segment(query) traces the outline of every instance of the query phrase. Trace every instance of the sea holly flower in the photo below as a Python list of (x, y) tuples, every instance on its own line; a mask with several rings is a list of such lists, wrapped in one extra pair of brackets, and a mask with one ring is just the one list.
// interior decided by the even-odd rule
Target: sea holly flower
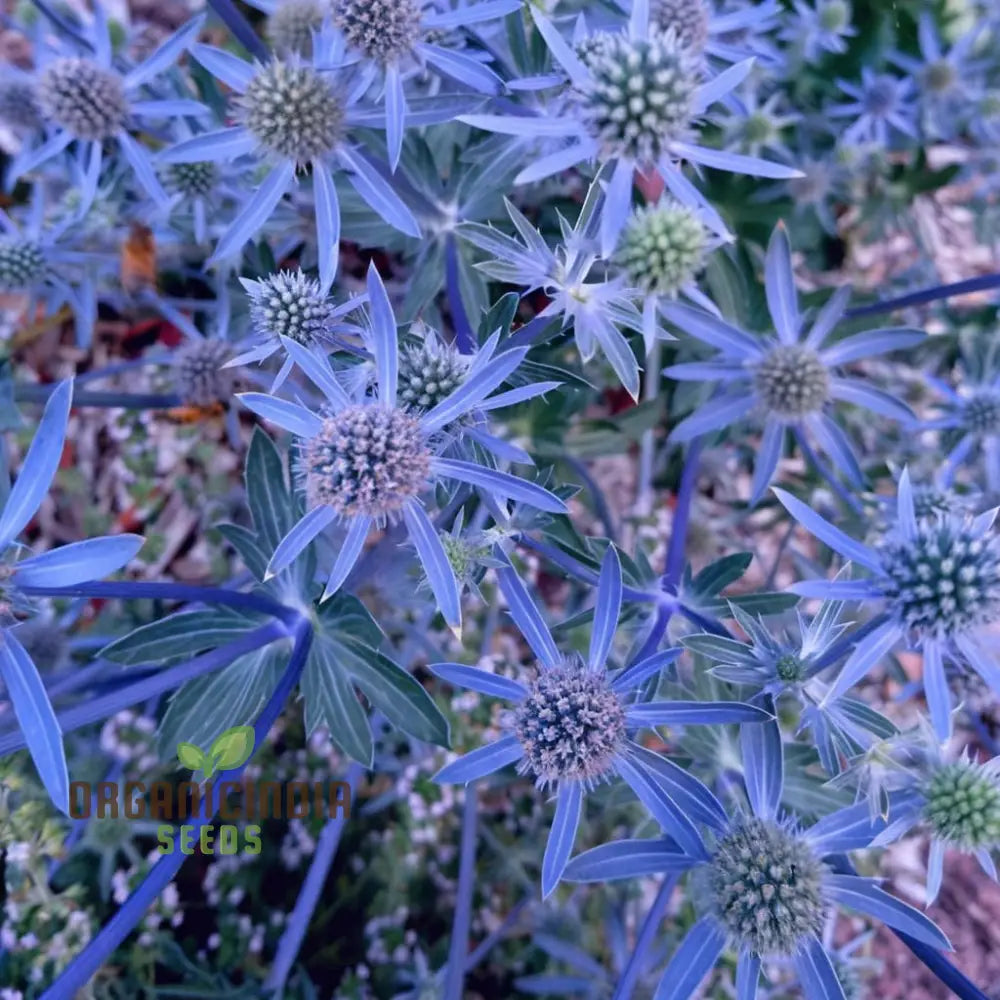
[(852, 101), (829, 105), (824, 110), (829, 118), (851, 118), (855, 119), (843, 132), (842, 140), (847, 143), (872, 142), (888, 150), (894, 132), (915, 141), (918, 137), (912, 100), (916, 86), (911, 78), (899, 78), (887, 73), (876, 74), (867, 67), (863, 67), (861, 84), (838, 80), (839, 87)]
[(294, 183), (297, 171), (309, 168), (312, 180), (321, 291), (329, 291), (337, 269), (340, 232), (340, 207), (331, 170), (340, 169), (367, 205), (392, 226), (413, 237), (420, 237), (420, 228), (407, 205), (353, 142), (352, 131), (366, 122), (367, 113), (357, 89), (340, 89), (331, 71), (343, 65), (337, 38), (328, 21), (314, 36), (310, 57), (295, 53), (252, 65), (221, 49), (201, 44), (193, 45), (190, 54), (237, 95), (233, 105), (239, 124), (184, 140), (161, 153), (158, 159), (165, 164), (218, 162), (247, 157), (269, 169), (218, 242), (210, 264), (237, 254), (267, 221)]
[(657, 321), (661, 302), (675, 299), (680, 295), (714, 314), (718, 314), (717, 306), (697, 287), (696, 278), (704, 268), (708, 255), (725, 241), (713, 233), (699, 210), (666, 196), (656, 203), (634, 208), (622, 231), (612, 262), (621, 272), (628, 287), (640, 293), (642, 304), (642, 330), (647, 356), (656, 339), (665, 339)]
[[(239, 278), (248, 296), (252, 335), (243, 346), (244, 350), (228, 362), (229, 366), (261, 363), (277, 353), (285, 354), (282, 344), (286, 338), (312, 351), (325, 345), (331, 348), (339, 332), (360, 332), (358, 327), (344, 322), (343, 318), (359, 308), (368, 298), (364, 295), (358, 295), (338, 305), (319, 282), (298, 269), (275, 272), (261, 279)], [(294, 365), (293, 360), (286, 355), (272, 386), (272, 392), (283, 383)]]
[[(497, 354), (498, 337), (495, 333), (477, 357), (477, 364), (458, 388), (429, 411), (412, 411), (401, 405), (399, 395), (399, 351), (395, 319), (381, 278), (371, 265), (367, 285), (370, 309), (369, 349), (375, 360), (377, 388), (372, 396), (359, 384), (350, 395), (326, 359), (287, 337), (281, 337), (286, 352), (326, 397), (320, 412), (261, 393), (245, 393), (239, 398), (254, 412), (300, 438), (296, 472), (306, 500), (307, 513), (278, 545), (267, 568), (271, 577), (293, 562), (320, 533), (338, 521), (348, 528), (327, 582), (324, 600), (336, 593), (354, 566), (373, 526), (403, 520), (446, 622), (456, 629), (461, 621), (458, 585), (440, 538), (421, 499), (437, 480), (448, 480), (469, 484), (494, 499), (519, 501), (551, 513), (567, 513), (564, 501), (532, 482), (472, 462), (440, 457), (440, 431), (473, 410), (489, 408), (484, 399), (518, 367), (527, 349), (513, 349)], [(505, 394), (508, 402), (538, 395), (538, 385), (529, 385)]]
[(702, 83), (699, 61), (672, 30), (663, 33), (650, 26), (648, 4), (636, 4), (627, 31), (600, 33), (578, 55), (545, 16), (532, 6), (532, 15), (556, 62), (567, 77), (561, 96), (541, 114), (511, 116), (484, 114), (462, 115), (459, 119), (481, 129), (522, 137), (534, 137), (560, 146), (522, 169), (514, 183), (534, 182), (588, 161), (612, 166), (601, 211), (600, 244), (604, 256), (612, 253), (630, 208), (634, 173), (659, 173), (671, 193), (685, 204), (700, 206), (719, 235), (729, 236), (723, 221), (681, 171), (680, 161), (756, 176), (784, 178), (798, 175), (789, 167), (702, 146), (696, 140), (698, 118), (749, 75), (752, 59), (738, 64), (706, 83)]
[(144, 542), (140, 536), (128, 534), (88, 539), (22, 558), (25, 548), (15, 541), (31, 520), (48, 491), (61, 460), (73, 390), (72, 380), (60, 383), (50, 396), (19, 474), (0, 511), (0, 676), (42, 781), (53, 803), (65, 813), (69, 807), (69, 781), (61, 730), (37, 668), (17, 637), (17, 622), (36, 613), (30, 589), (69, 586), (96, 580), (121, 568), (134, 557)]
[(907, 406), (890, 395), (858, 379), (839, 374), (839, 366), (864, 358), (911, 346), (924, 338), (923, 331), (905, 328), (878, 329), (851, 336), (824, 346), (845, 311), (849, 295), (847, 287), (839, 289), (813, 318), (808, 333), (798, 306), (789, 242), (784, 227), (780, 224), (772, 234), (765, 261), (765, 286), (768, 305), (776, 336), (764, 339), (751, 335), (712, 315), (678, 304), (664, 305), (662, 313), (686, 333), (718, 350), (709, 362), (687, 362), (668, 367), (664, 373), (679, 380), (722, 382), (723, 388), (717, 398), (682, 421), (671, 431), (672, 440), (683, 442), (739, 422), (753, 414), (764, 421), (763, 436), (754, 468), (751, 503), (758, 503), (774, 476), (789, 431), (801, 444), (811, 436), (855, 486), (864, 480), (849, 440), (827, 411), (835, 400), (862, 406), (884, 417), (909, 422), (915, 418)]
[(1000, 537), (993, 530), (997, 507), (975, 517), (961, 514), (940, 514), (918, 520), (908, 469), (898, 480), (896, 521), (872, 546), (851, 538), (796, 498), (775, 487), (776, 497), (799, 523), (832, 549), (869, 572), (869, 579), (801, 582), (790, 589), (806, 597), (886, 602), (886, 609), (859, 640), (827, 696), (830, 700), (844, 694), (901, 642), (923, 653), (923, 686), (935, 731), (943, 741), (951, 732), (951, 698), (945, 671), (946, 658), (971, 666), (996, 693), (1000, 694), (1000, 673), (993, 627), (1000, 618)]
[(689, 855), (671, 837), (617, 841), (589, 850), (571, 861), (565, 874), (569, 880), (588, 882), (690, 871), (691, 899), (700, 915), (676, 950), (660, 980), (654, 1000), (687, 1000), (726, 949), (736, 953), (738, 994), (741, 1000), (755, 1000), (763, 961), (791, 960), (806, 1000), (842, 1000), (843, 993), (830, 952), (823, 942), (825, 924), (838, 907), (846, 907), (882, 922), (935, 949), (951, 949), (947, 938), (927, 917), (880, 888), (877, 880), (836, 872), (832, 855), (867, 847), (886, 826), (881, 822), (869, 823), (864, 804), (837, 810), (806, 829), (780, 810), (784, 787), (784, 764), (781, 734), (776, 722), (742, 726), (741, 741), (748, 810), (721, 819), (713, 816), (711, 839), (700, 854)]
[(600, 188), (596, 180), (591, 186), (577, 222), (572, 228), (560, 217), (563, 243), (553, 251), (534, 225), (511, 203), (505, 200), (508, 214), (521, 240), (514, 239), (491, 226), (473, 222), (459, 224), (456, 229), (459, 235), (490, 255), (490, 259), (476, 264), (477, 268), (495, 279), (522, 286), (527, 291), (542, 289), (551, 301), (539, 314), (540, 318), (560, 316), (564, 330), (572, 326), (577, 346), (584, 361), (592, 360), (599, 346), (625, 388), (636, 399), (639, 393), (639, 367), (631, 347), (619, 327), (642, 331), (645, 317), (635, 308), (624, 274), (609, 279), (592, 274), (601, 255), (595, 241), (596, 208), (600, 200)]
[(828, 53), (838, 55), (847, 52), (849, 40), (858, 34), (852, 23), (852, 8), (848, 0), (817, 0), (811, 5), (801, 0), (794, 0), (795, 17), (779, 36), (792, 45), (796, 56), (804, 62), (815, 63)]
[(612, 675), (606, 668), (621, 611), (622, 579), (619, 559), (612, 545), (603, 558), (595, 601), (595, 618), (586, 661), (560, 652), (543, 618), (509, 562), (496, 574), (512, 618), (537, 659), (537, 674), (527, 685), (455, 662), (430, 666), (435, 675), (460, 686), (511, 701), (515, 707), (506, 724), (506, 732), (496, 741), (470, 753), (442, 769), (434, 780), (444, 783), (468, 783), (516, 762), (520, 773), (533, 775), (539, 789), (555, 789), (556, 810), (542, 865), (542, 893), (545, 898), (557, 887), (569, 858), (581, 818), (584, 794), (602, 782), (620, 776), (673, 836), (694, 851), (705, 850), (693, 821), (721, 814), (721, 806), (707, 788), (681, 768), (641, 747), (631, 736), (637, 730), (662, 725), (708, 724), (765, 720), (770, 716), (763, 710), (737, 702), (656, 701), (637, 703), (629, 696), (641, 684), (655, 676), (678, 656), (677, 648), (656, 653)]
[(841, 621), (843, 602), (829, 599), (808, 619), (796, 608), (794, 627), (782, 628), (770, 625), (760, 616), (754, 617), (735, 605), (730, 606), (732, 616), (747, 636), (746, 640), (709, 633), (690, 634), (682, 638), (682, 645), (709, 659), (709, 673), (725, 682), (755, 689), (759, 694), (773, 698), (784, 696), (796, 699), (801, 710), (799, 731), (810, 730), (824, 769), (833, 776), (843, 773), (845, 760), (852, 760), (878, 742), (898, 732), (891, 722), (862, 701), (844, 697), (827, 702), (828, 685), (818, 677), (845, 656), (830, 660), (850, 623)]
[(977, 451), (981, 454), (987, 489), (992, 493), (1000, 493), (1000, 375), (991, 372), (982, 378), (964, 378), (957, 390), (941, 379), (929, 379), (930, 383), (944, 398), (942, 415), (926, 422), (924, 426), (945, 431), (952, 437), (953, 444), (944, 462), (943, 476), (946, 483), (952, 482), (959, 467)]
[(67, 55), (43, 45), (38, 45), (37, 101), (46, 124), (44, 140), (26, 147), (12, 162), (7, 183), (32, 171), (76, 143), (86, 183), (83, 190), (82, 211), (92, 203), (101, 172), (105, 143), (113, 140), (141, 187), (161, 207), (169, 201), (147, 151), (130, 133), (136, 119), (160, 120), (183, 115), (200, 116), (208, 110), (201, 103), (187, 98), (145, 99), (141, 91), (162, 74), (188, 49), (205, 21), (202, 15), (191, 20), (162, 43), (150, 56), (123, 74), (115, 66), (110, 33), (102, 4), (97, 2), (87, 36), (93, 48), (84, 55)]
[[(792, 162), (793, 154), (783, 141), (782, 134), (786, 129), (800, 121), (802, 117), (795, 113), (781, 113), (781, 106), (786, 100), (785, 94), (779, 89), (762, 101), (756, 88), (748, 86), (731, 99), (740, 114), (727, 116), (723, 125), (726, 146), (755, 157), (767, 152), (786, 162)], [(788, 183), (793, 184), (802, 178), (793, 178)]]

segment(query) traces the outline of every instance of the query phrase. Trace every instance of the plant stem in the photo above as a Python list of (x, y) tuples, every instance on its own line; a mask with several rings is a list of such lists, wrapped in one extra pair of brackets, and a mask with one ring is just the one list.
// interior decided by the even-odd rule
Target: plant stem
[(658, 929), (678, 879), (678, 875), (670, 875), (664, 879), (658, 892), (643, 922), (635, 947), (614, 993), (613, 1000), (630, 1000), (641, 972), (646, 953)]
[(453, 325), (455, 330), (455, 343), (460, 353), (468, 355), (476, 351), (476, 339), (467, 316), (461, 294), (459, 263), (457, 244), (454, 234), (448, 234), (445, 244), (445, 268), (446, 292)]
[(444, 990), (444, 1000), (462, 1000), (475, 875), (475, 857), (477, 834), (477, 786), (474, 780), (466, 786), (460, 850), (459, 875), (455, 909)]

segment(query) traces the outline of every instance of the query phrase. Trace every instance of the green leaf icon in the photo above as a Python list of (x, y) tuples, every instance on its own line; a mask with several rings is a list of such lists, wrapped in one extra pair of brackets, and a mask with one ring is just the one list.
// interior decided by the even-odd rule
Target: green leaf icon
[(216, 738), (209, 751), (209, 765), (206, 769), (206, 777), (218, 770), (229, 770), (244, 764), (250, 757), (254, 748), (254, 730), (252, 726), (237, 726), (225, 731)]
[(182, 766), (196, 772), (207, 763), (207, 758), (201, 749), (197, 746), (188, 742), (178, 743), (177, 756)]

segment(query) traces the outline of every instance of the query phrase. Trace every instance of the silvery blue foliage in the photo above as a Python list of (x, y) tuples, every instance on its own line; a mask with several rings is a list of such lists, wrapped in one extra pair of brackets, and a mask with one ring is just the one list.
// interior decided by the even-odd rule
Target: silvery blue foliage
[[(968, 853), (994, 882), (1000, 839), (1000, 758), (995, 740), (1000, 612), (1000, 376), (995, 362), (998, 274), (939, 285), (938, 241), (912, 207), (960, 182), (983, 246), (995, 245), (1000, 21), (992, 8), (838, 0), (620, 0), (608, 5), (510, 0), (253, 0), (253, 23), (229, 0), (216, 0), (154, 43), (97, 4), (92, 14), (39, 4), (8, 19), (28, 55), (0, 73), (0, 144), (6, 190), (0, 216), (0, 654), (2, 754), (29, 751), (10, 788), (32, 787), (50, 815), (71, 814), (70, 776), (153, 770), (150, 756), (109, 761), (103, 727), (137, 705), (155, 719), (161, 751), (246, 726), (258, 757), (215, 775), (220, 783), (263, 774), (268, 754), (300, 762), (323, 739), (359, 801), (355, 814), (293, 828), (309, 866), (283, 915), (227, 969), (217, 948), (190, 951), (188, 935), (146, 921), (187, 857), (174, 845), (117, 897), (104, 928), (22, 974), (17, 955), (59, 935), (47, 910), (28, 934), (3, 933), (0, 978), (19, 997), (70, 1000), (101, 975), (117, 997), (172, 983), (191, 994), (428, 998), (513, 994), (686, 1000), (697, 995), (856, 1000), (872, 967), (868, 938), (883, 925), (961, 1000), (985, 997), (951, 962), (946, 934), (895, 894), (884, 848), (913, 835), (927, 842), (926, 904), (941, 900), (948, 854)], [(347, 824), (375, 824), (356, 838), (366, 887), (346, 905), (323, 894)], [(405, 945), (377, 959), (344, 959), (384, 903), (406, 914)], [(74, 908), (88, 902), (72, 864), (97, 837), (47, 818), (66, 842), (43, 887), (69, 879)], [(102, 891), (114, 876), (120, 824), (100, 843)], [(410, 882), (421, 851), (438, 841), (439, 856), (417, 875), (430, 908)], [(227, 894), (256, 914), (272, 906), (269, 882), (258, 898)], [(193, 512), (172, 535), (159, 520), (161, 508)], [(330, 912), (350, 931), (327, 950)], [(5, 872), (5, 919), (36, 912), (11, 901)], [(195, 827), (212, 827), (218, 789)], [(909, 270), (893, 269), (900, 239)]]

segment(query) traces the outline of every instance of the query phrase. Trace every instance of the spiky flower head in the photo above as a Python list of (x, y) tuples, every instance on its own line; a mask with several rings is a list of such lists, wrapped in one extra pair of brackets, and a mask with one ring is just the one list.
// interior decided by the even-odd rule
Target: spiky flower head
[(300, 270), (274, 273), (247, 286), (250, 303), (250, 318), (255, 331), (262, 336), (276, 341), (283, 336), (305, 345), (312, 345), (328, 329), (334, 308), (333, 302), (322, 290), (318, 281), (309, 278)]
[(941, 58), (929, 62), (923, 69), (921, 73), (921, 82), (925, 89), (933, 95), (948, 94), (960, 79), (956, 67), (949, 59)]
[(345, 114), (344, 101), (334, 89), (329, 79), (312, 67), (274, 59), (259, 70), (240, 97), (238, 104), (243, 123), (268, 153), (303, 164), (334, 150), (343, 136)]
[(771, 821), (750, 816), (731, 829), (717, 843), (707, 867), (707, 889), (712, 911), (735, 945), (761, 956), (794, 954), (803, 939), (821, 933), (828, 907), (824, 899), (823, 884), (826, 869), (807, 842), (790, 830)]
[(986, 436), (993, 435), (1000, 433), (1000, 392), (991, 388), (981, 388), (963, 403), (960, 416), (963, 429), (970, 433)]
[(885, 117), (896, 108), (900, 97), (898, 81), (893, 76), (882, 74), (874, 77), (864, 91), (863, 98), (863, 104), (866, 112), (876, 117)]
[(767, 411), (785, 419), (797, 419), (820, 410), (830, 398), (830, 372), (815, 350), (800, 344), (782, 344), (774, 347), (757, 363), (753, 375), (754, 385), (757, 395)]
[(901, 622), (919, 636), (944, 637), (959, 634), (1000, 616), (1000, 536), (978, 534), (969, 518), (940, 516), (918, 522), (916, 531), (911, 538), (898, 531), (889, 532), (878, 546), (885, 577), (881, 584), (883, 592), (893, 601)]
[(205, 197), (213, 191), (218, 178), (218, 168), (213, 162), (199, 162), (195, 163), (164, 164), (161, 177), (166, 190), (182, 195), (186, 198)]
[(779, 679), (788, 683), (793, 683), (802, 679), (806, 668), (805, 664), (800, 656), (789, 652), (778, 657), (775, 662), (775, 673)]
[(1000, 846), (1000, 777), (992, 763), (982, 764), (963, 758), (942, 765), (932, 772), (925, 790), (924, 814), (934, 837), (958, 848), (969, 851)]
[(471, 359), (451, 346), (444, 344), (434, 335), (428, 335), (420, 345), (406, 345), (400, 352), (399, 367), (398, 399), (405, 408), (427, 411), (449, 396), (465, 380)]
[(401, 409), (374, 404), (351, 406), (324, 419), (320, 432), (304, 444), (299, 461), (299, 470), (310, 509), (328, 504), (341, 517), (366, 516), (382, 521), (393, 516), (409, 501), (426, 488), (430, 469), (431, 455), (417, 419)]
[(281, 55), (298, 53), (309, 57), (312, 53), (312, 34), (321, 28), (327, 11), (325, 6), (316, 0), (284, 0), (268, 18), (265, 30), (266, 36), (275, 52)]
[(204, 407), (227, 401), (234, 391), (236, 378), (232, 371), (221, 367), (231, 358), (231, 349), (225, 341), (206, 339), (189, 342), (177, 351), (174, 360), (173, 374), (175, 390), (186, 405)]
[(623, 745), (626, 733), (625, 709), (619, 696), (611, 687), (605, 672), (588, 670), (579, 662), (567, 662), (552, 669), (542, 671), (530, 687), (528, 696), (518, 704), (514, 714), (514, 731), (525, 752), (519, 766), (521, 773), (533, 773), (540, 788), (565, 780), (582, 782), (589, 787), (609, 776), (616, 755)]
[(819, 26), (826, 32), (838, 32), (850, 25), (852, 16), (851, 5), (845, 0), (822, 0), (817, 9)]
[(35, 86), (27, 80), (7, 79), (0, 81), (0, 120), (15, 128), (26, 129), (36, 128), (42, 122), (42, 111)]
[(604, 157), (627, 157), (645, 166), (657, 164), (671, 142), (684, 138), (691, 123), (694, 97), (699, 84), (697, 64), (693, 55), (679, 40), (674, 31), (651, 34), (647, 39), (631, 38), (625, 33), (606, 34), (588, 49), (585, 61), (592, 77), (579, 97), (584, 120), (592, 136), (602, 144)]
[(421, 13), (419, 3), (414, 0), (337, 0), (334, 12), (334, 21), (351, 44), (369, 58), (383, 64), (391, 63), (410, 52), (421, 36), (420, 29)]
[(0, 292), (6, 293), (23, 291), (29, 289), (45, 276), (47, 268), (46, 259), (43, 248), (37, 242), (20, 238), (0, 238)]
[(41, 77), (38, 92), (43, 114), (78, 139), (98, 141), (110, 138), (122, 129), (129, 114), (122, 77), (88, 59), (71, 57), (58, 59), (47, 66)]
[(656, 204), (635, 209), (624, 228), (616, 254), (616, 261), (625, 273), (627, 282), (647, 294), (675, 295), (681, 288), (690, 283), (703, 266), (708, 247), (707, 230), (695, 210), (668, 199)]
[(653, 0), (650, 4), (650, 23), (663, 33), (673, 29), (681, 43), (699, 54), (705, 49), (709, 33), (709, 10), (704, 0)]

